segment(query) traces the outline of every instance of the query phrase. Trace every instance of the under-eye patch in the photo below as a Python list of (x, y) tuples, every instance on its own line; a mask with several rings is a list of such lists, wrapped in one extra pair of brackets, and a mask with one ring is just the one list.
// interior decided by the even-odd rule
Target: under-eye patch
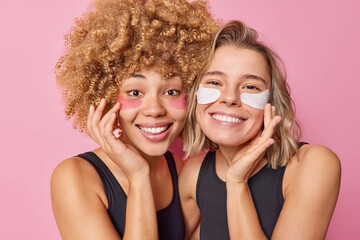
[(219, 98), (221, 94), (220, 90), (213, 88), (204, 88), (200, 83), (198, 90), (196, 94), (198, 104), (208, 104), (214, 102)]
[(240, 95), (241, 101), (242, 103), (247, 105), (253, 108), (259, 109), (263, 110), (265, 106), (269, 99), (269, 91), (268, 89), (260, 93), (243, 93)]
[[(242, 93), (240, 96), (241, 102), (253, 108), (259, 109), (263, 110), (269, 98), (269, 91), (268, 89), (260, 93)], [(212, 103), (218, 100), (222, 92), (218, 89), (212, 88), (204, 88), (200, 83), (197, 93), (196, 92), (198, 104), (207, 104)]]
[(137, 108), (141, 106), (142, 102), (142, 100), (140, 99), (128, 99), (120, 95), (119, 94), (116, 101), (120, 103), (121, 103), (121, 110), (125, 110)]
[(187, 96), (186, 94), (182, 94), (184, 95), (178, 98), (170, 99), (168, 102), (169, 106), (176, 109), (183, 110), (187, 108)]

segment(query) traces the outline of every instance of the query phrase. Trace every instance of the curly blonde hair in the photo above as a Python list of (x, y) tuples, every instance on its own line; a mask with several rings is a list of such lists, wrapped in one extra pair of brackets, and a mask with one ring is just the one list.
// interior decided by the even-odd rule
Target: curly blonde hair
[(80, 18), (75, 20), (75, 25), (69, 34), (65, 36), (66, 53), (59, 60), (55, 68), (56, 79), (63, 92), (63, 97), (66, 103), (65, 112), (67, 119), (73, 118), (73, 127), (81, 132), (85, 130), (88, 111), (92, 104), (97, 106), (102, 98), (106, 98), (107, 106), (105, 112), (115, 104), (122, 82), (143, 67), (151, 67), (160, 74), (166, 75), (175, 72), (179, 73), (184, 82), (185, 91), (189, 90), (197, 76), (207, 62), (211, 47), (211, 42), (218, 28), (218, 22), (211, 17), (205, 0), (200, 0), (189, 3), (185, 0), (95, 0), (90, 11), (86, 13)]
[[(231, 21), (220, 28), (214, 39), (210, 57), (206, 69), (210, 68), (211, 59), (217, 48), (226, 45), (234, 46), (238, 48), (243, 48), (256, 51), (262, 55), (267, 63), (269, 72), (271, 77), (271, 85), (269, 102), (276, 107), (276, 114), (282, 116), (282, 121), (278, 124), (273, 137), (275, 141), (266, 151), (266, 156), (270, 164), (274, 169), (280, 166), (285, 166), (290, 158), (294, 155), (298, 153), (298, 148), (297, 144), (301, 134), (301, 129), (295, 118), (295, 106), (290, 95), (290, 90), (286, 80), (286, 75), (284, 67), (280, 59), (277, 54), (264, 44), (259, 41), (257, 32), (242, 22), (238, 21)], [(191, 156), (205, 150), (213, 150), (218, 149), (218, 145), (205, 136), (196, 120), (196, 92), (205, 71), (203, 72), (196, 81), (189, 95), (188, 102), (188, 113), (183, 134), (185, 157)]]

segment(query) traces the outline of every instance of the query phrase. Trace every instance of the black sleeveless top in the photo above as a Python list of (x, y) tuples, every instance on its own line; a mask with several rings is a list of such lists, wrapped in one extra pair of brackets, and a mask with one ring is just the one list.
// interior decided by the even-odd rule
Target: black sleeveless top
[[(196, 194), (197, 204), (201, 212), (200, 235), (200, 239), (211, 240), (223, 240), (230, 239), (229, 234), (227, 218), (227, 205), (226, 201), (227, 197), (226, 187), (226, 183), (219, 178), (216, 172), (215, 163), (215, 151), (209, 151), (203, 161), (199, 172), (196, 189)], [(270, 239), (284, 202), (282, 187), (283, 178), (286, 166), (273, 169), (270, 166), (266, 165), (248, 180), (249, 187), (261, 226), (267, 238)], [(299, 148), (304, 144), (299, 143)]]
[[(118, 182), (107, 166), (103, 162), (94, 152), (87, 152), (78, 156), (88, 161), (95, 168), (101, 179), (109, 204), (107, 211), (117, 231), (122, 238), (124, 233), (125, 227), (126, 204), (127, 196)], [(178, 180), (175, 162), (171, 153), (167, 152), (165, 155), (171, 176), (173, 188), (173, 196), (169, 205), (165, 208), (158, 211), (157, 216), (159, 239), (162, 240), (175, 240), (179, 239), (183, 240), (185, 235), (183, 217), (180, 202), (178, 188)]]

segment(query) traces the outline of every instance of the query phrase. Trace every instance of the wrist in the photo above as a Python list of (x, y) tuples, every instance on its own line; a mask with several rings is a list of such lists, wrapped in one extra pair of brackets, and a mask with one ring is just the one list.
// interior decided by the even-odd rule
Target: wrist
[(242, 187), (248, 187), (248, 179), (243, 179), (235, 178), (230, 175), (226, 174), (225, 176), (226, 184), (227, 186)]
[(134, 173), (128, 174), (127, 175), (127, 179), (128, 177), (129, 184), (138, 184), (144, 182), (150, 182), (150, 170), (146, 168), (144, 169), (143, 169)]

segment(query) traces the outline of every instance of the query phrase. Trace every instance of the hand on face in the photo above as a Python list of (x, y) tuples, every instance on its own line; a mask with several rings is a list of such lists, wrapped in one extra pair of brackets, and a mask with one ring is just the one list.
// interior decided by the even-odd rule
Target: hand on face
[(120, 103), (116, 103), (114, 107), (112, 108), (101, 118), (104, 109), (106, 104), (106, 100), (102, 99), (99, 105), (96, 109), (93, 105), (90, 108), (87, 121), (87, 131), (90, 137), (96, 141), (102, 149), (124, 172), (130, 180), (140, 174), (147, 174), (149, 171), (149, 166), (146, 160), (132, 147), (128, 145), (123, 143), (120, 139), (116, 138), (113, 133), (113, 126), (116, 120), (116, 115), (120, 110), (121, 106)]
[(276, 126), (280, 121), (282, 117), (275, 115), (275, 107), (271, 106), (270, 104), (266, 104), (264, 111), (264, 130), (259, 132), (252, 140), (246, 148), (244, 148), (237, 153), (234, 158), (226, 173), (226, 180), (235, 181), (241, 183), (247, 182), (252, 172), (257, 165), (263, 157), (267, 148), (271, 146), (275, 142), (272, 138), (275, 131)]

